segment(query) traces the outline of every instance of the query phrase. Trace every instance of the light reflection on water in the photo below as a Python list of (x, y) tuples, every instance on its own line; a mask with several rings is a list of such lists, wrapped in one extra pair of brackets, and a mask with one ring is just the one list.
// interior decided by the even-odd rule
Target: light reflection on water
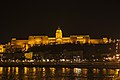
[(120, 78), (119, 74), (119, 72), (120, 74), (119, 69), (94, 69), (78, 68), (56, 68), (50, 67), (52, 68), (41, 67), (43, 68), (37, 67), (0, 67), (0, 80), (110, 80), (114, 77), (113, 76), (118, 78), (119, 76)]

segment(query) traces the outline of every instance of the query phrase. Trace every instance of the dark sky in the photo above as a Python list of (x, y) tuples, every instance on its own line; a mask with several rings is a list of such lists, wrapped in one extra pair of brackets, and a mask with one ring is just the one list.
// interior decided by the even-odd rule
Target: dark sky
[(42, 35), (55, 36), (55, 31), (59, 25), (62, 30), (63, 30), (63, 36), (68, 36), (71, 34), (88, 34), (92, 37), (94, 38), (109, 37), (116, 38), (120, 38), (120, 1), (114, 0), (87, 0), (72, 0), (74, 1), (66, 0), (52, 0), (44, 1), (39, 0), (39, 3), (38, 1), (30, 0), (32, 1), (22, 0), (16, 1), (16, 2), (9, 0), (9, 2), (1, 2), (0, 5), (0, 43), (6, 43), (11, 40), (12, 37), (16, 37), (18, 39), (27, 39), (29, 35)]

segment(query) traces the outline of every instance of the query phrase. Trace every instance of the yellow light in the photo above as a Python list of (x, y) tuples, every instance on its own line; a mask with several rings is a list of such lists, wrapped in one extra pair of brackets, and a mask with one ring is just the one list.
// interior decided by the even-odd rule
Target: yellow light
[(47, 75), (46, 74), (44, 66), (42, 69), (43, 69), (42, 73), (43, 71), (43, 76)]
[(43, 71), (45, 71), (45, 68), (43, 66)]
[(16, 74), (18, 74), (18, 67), (16, 67), (15, 70), (16, 70)]
[(8, 74), (10, 74), (10, 69), (12, 68), (8, 67)]
[(65, 73), (65, 68), (62, 68), (62, 73)]
[(117, 58), (119, 55), (120, 54), (116, 54)]
[(53, 77), (55, 74), (55, 70), (57, 69), (53, 68), (50, 68), (50, 70)]
[(3, 72), (3, 67), (0, 67), (0, 74), (4, 73)]
[(24, 74), (27, 74), (27, 67), (24, 67)]

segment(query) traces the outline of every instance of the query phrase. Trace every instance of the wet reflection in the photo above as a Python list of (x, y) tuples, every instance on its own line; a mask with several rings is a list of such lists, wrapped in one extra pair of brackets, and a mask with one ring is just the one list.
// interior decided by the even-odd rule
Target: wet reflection
[(94, 69), (90, 68), (91, 69), (83, 68), (56, 68), (52, 67), (48, 68), (44, 67), (40, 68), (41, 67), (0, 67), (0, 80), (106, 80), (104, 79), (109, 80), (113, 79), (117, 80), (115, 79), (120, 79), (120, 69), (107, 69), (103, 68), (97, 69), (99, 68), (92, 68)]

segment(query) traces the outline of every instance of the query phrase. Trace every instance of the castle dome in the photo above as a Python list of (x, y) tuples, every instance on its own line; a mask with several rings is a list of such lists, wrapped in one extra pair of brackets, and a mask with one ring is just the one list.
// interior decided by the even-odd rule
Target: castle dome
[(62, 31), (59, 26), (58, 29), (57, 28), (56, 33), (62, 33)]

